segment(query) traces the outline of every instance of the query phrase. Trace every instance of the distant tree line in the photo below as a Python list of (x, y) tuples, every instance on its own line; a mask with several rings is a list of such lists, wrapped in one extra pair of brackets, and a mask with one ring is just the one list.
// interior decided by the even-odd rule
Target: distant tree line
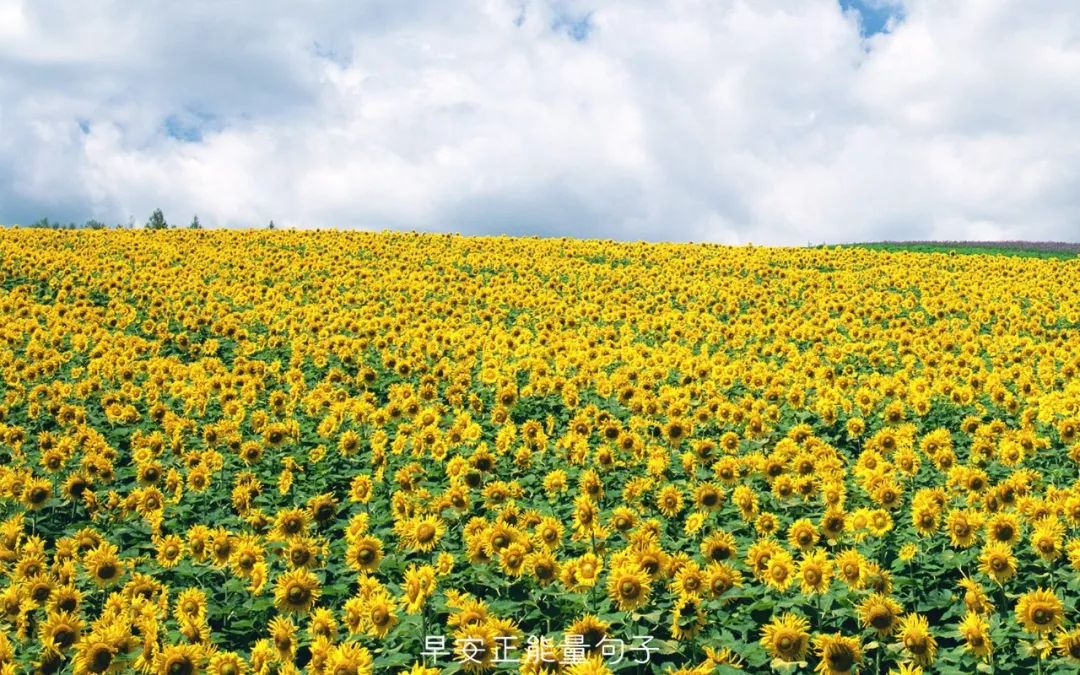
[[(96, 230), (109, 229), (105, 223), (92, 218), (83, 223), (51, 221), (47, 216), (23, 227), (46, 229), (59, 229), (66, 230), (89, 229)], [(155, 209), (149, 218), (143, 226), (145, 229), (156, 230), (169, 229), (173, 227), (166, 219), (161, 209)], [(186, 229), (201, 230), (203, 227), (197, 215), (194, 215), (192, 220)], [(133, 229), (138, 226), (132, 217), (127, 224), (115, 224), (114, 229)], [(277, 229), (272, 219), (265, 229)]]

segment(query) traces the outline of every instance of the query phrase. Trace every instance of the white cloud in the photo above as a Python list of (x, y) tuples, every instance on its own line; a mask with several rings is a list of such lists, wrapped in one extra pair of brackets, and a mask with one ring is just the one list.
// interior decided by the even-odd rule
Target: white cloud
[(857, 16), (832, 0), (683, 0), (671, 3), (624, 0), (520, 0), (219, 3), (0, 2), (0, 222), (27, 222), (43, 215), (64, 219), (143, 220), (157, 205), (179, 223), (197, 213), (205, 224), (386, 227), (510, 233), (797, 244), (883, 238), (1003, 238), (1080, 239), (1080, 66), (1080, 6), (1071, 0), (874, 0), (904, 15), (888, 32), (862, 39)]

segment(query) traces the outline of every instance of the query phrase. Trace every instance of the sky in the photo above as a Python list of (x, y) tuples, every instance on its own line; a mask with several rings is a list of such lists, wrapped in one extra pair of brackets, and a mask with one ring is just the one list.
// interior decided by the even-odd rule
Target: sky
[(1080, 241), (1080, 4), (1075, 0), (267, 0), (161, 1), (0, 0), (0, 224), (27, 224), (38, 219), (142, 224), (159, 207), (171, 223), (229, 227), (328, 227), (787, 245), (883, 240), (947, 239)]

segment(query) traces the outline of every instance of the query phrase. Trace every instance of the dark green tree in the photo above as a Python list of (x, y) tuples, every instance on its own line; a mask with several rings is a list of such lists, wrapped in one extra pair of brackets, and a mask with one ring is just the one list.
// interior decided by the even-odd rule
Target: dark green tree
[(199, 230), (203, 229), (203, 228), (196, 213), (189, 227), (189, 229), (195, 230)]
[(156, 230), (167, 229), (169, 226), (161, 210), (162, 209), (155, 209), (146, 225), (146, 229)]

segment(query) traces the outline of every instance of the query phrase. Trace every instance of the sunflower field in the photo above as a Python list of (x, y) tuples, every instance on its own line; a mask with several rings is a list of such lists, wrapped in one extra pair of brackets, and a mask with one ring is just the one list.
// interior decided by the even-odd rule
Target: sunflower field
[(0, 672), (213, 674), (666, 673), (1065, 673), (1080, 662), (1080, 260), (869, 251), (851, 248), (793, 249), (327, 231), (59, 231), (8, 229), (0, 241)]

